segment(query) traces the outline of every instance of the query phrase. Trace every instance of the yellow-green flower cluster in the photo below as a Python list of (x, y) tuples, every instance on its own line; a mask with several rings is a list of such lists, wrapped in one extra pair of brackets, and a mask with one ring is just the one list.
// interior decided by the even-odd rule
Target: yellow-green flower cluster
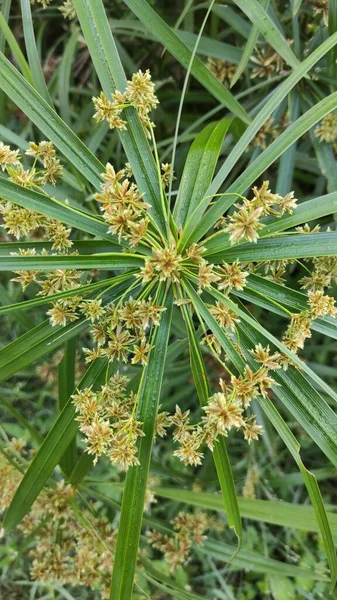
[(128, 378), (116, 372), (98, 392), (94, 392), (91, 387), (80, 390), (73, 395), (73, 399), (78, 415), (77, 419), (80, 423), (80, 430), (84, 434), (88, 453), (94, 455), (94, 464), (101, 455), (107, 455), (113, 464), (123, 470), (127, 470), (131, 466), (139, 464), (137, 456), (137, 438), (143, 435), (141, 424), (134, 416), (137, 400), (136, 396), (132, 392), (128, 394), (126, 390)]
[(220, 219), (219, 226), (223, 227), (229, 234), (230, 242), (234, 244), (244, 240), (251, 242), (256, 243), (259, 237), (259, 231), (263, 228), (263, 224), (260, 219), (269, 215), (280, 217), (286, 212), (291, 214), (297, 206), (293, 191), (283, 197), (278, 194), (273, 194), (269, 188), (269, 181), (265, 181), (260, 188), (253, 187), (253, 196), (252, 200), (242, 199), (242, 204), (238, 203), (234, 205), (238, 210), (228, 217)]
[(254, 78), (258, 77), (261, 78), (265, 77), (269, 78), (278, 74), (284, 73), (285, 68), (285, 64), (281, 56), (269, 45), (266, 44), (261, 47), (257, 47), (255, 54), (250, 57), (250, 61), (255, 65), (251, 73), (251, 77)]
[(121, 116), (122, 112), (129, 107), (135, 108), (142, 123), (147, 130), (154, 126), (150, 119), (149, 114), (158, 104), (158, 100), (155, 94), (155, 88), (149, 70), (142, 72), (140, 69), (137, 73), (133, 74), (132, 79), (127, 82), (127, 86), (125, 92), (115, 91), (109, 100), (102, 91), (99, 97), (92, 97), (96, 111), (93, 118), (99, 122), (107, 121), (111, 128), (126, 129), (126, 122)]
[(123, 239), (128, 240), (131, 246), (137, 245), (146, 235), (149, 223), (149, 219), (146, 213), (150, 205), (143, 200), (143, 196), (139, 191), (136, 185), (132, 183), (125, 177), (126, 173), (125, 169), (116, 172), (109, 162), (106, 166), (106, 171), (102, 176), (105, 181), (101, 187), (101, 192), (96, 194), (95, 198), (100, 204), (104, 219), (109, 225), (109, 232), (118, 236), (119, 240)]
[[(91, 387), (80, 390), (72, 397), (79, 416), (80, 428), (85, 437), (88, 453), (95, 455), (95, 463), (102, 454), (108, 455), (113, 464), (124, 470), (130, 466), (138, 464), (137, 453), (137, 438), (143, 435), (140, 422), (136, 420), (137, 396), (133, 392), (126, 394), (127, 378), (117, 373), (109, 379), (99, 392), (94, 392)], [(103, 308), (100, 301), (91, 300), (83, 301), (80, 305), (81, 312), (93, 322), (92, 333), (96, 346), (92, 349), (84, 349), (87, 363), (104, 356), (111, 363), (118, 361), (146, 366), (151, 348), (146, 335), (146, 330), (159, 325), (161, 313), (166, 309), (155, 305), (151, 299), (138, 301), (130, 297), (126, 302), (116, 307), (110, 304)]]
[(197, 510), (192, 513), (179, 512), (177, 516), (171, 521), (173, 525), (174, 531), (171, 535), (163, 534), (155, 530), (148, 531), (147, 536), (148, 540), (152, 547), (163, 553), (166, 563), (170, 566), (170, 570), (173, 571), (187, 560), (191, 551), (192, 545), (201, 546), (207, 538), (205, 534), (207, 530), (213, 527), (218, 527), (218, 524), (201, 511)]
[[(264, 354), (259, 361), (259, 350), (258, 346), (253, 353), (254, 359), (262, 364), (256, 372), (246, 366), (244, 374), (239, 376), (232, 375), (229, 382), (219, 379), (220, 391), (212, 395), (203, 409), (205, 414), (197, 424), (190, 424), (190, 411), (183, 412), (177, 405), (175, 414), (171, 417), (167, 417), (167, 425), (174, 425), (173, 440), (179, 444), (179, 449), (174, 451), (174, 455), (186, 465), (200, 466), (204, 455), (203, 447), (207, 446), (212, 452), (219, 436), (227, 436), (232, 429), (243, 430), (244, 438), (250, 443), (258, 438), (262, 431), (261, 426), (257, 425), (254, 418), (245, 416), (244, 411), (248, 409), (252, 400), (260, 395), (266, 395), (268, 390), (274, 382), (269, 373), (270, 366), (264, 364), (270, 359), (269, 348), (263, 349)], [(280, 358), (274, 354), (273, 361)], [(279, 368), (279, 364), (277, 363), (273, 368)]]
[(334, 113), (330, 113), (322, 119), (321, 123), (316, 127), (314, 131), (316, 136), (321, 142), (324, 141), (328, 143), (336, 144), (337, 140), (337, 115)]
[(227, 80), (229, 82), (234, 75), (236, 71), (236, 65), (228, 61), (220, 59), (216, 59), (209, 57), (207, 60), (207, 67), (220, 82), (223, 83)]

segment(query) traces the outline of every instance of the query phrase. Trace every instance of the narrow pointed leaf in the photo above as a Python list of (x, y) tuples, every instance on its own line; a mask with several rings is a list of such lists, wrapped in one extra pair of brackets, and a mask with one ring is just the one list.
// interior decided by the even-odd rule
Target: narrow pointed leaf
[[(7, 379), (20, 370), (54, 350), (88, 327), (88, 320), (84, 319), (79, 320), (68, 324), (64, 327), (60, 326), (53, 327), (48, 320), (43, 322), (0, 350), (0, 381)], [(114, 278), (116, 285), (114, 289), (108, 293), (108, 300), (113, 300), (121, 295), (128, 287), (129, 274), (120, 278), (118, 277)]]
[(251, 262), (284, 259), (308, 258), (322, 256), (335, 256), (337, 253), (337, 232), (329, 233), (322, 232), (315, 234), (302, 234), (277, 236), (258, 240), (257, 244), (251, 243), (237, 245), (218, 253), (210, 254), (207, 257), (210, 262), (218, 264), (224, 261), (231, 262), (237, 259), (244, 262)]
[(0, 350), (0, 381), (7, 379), (22, 369), (57, 348), (87, 327), (87, 322), (83, 320), (78, 321), (69, 324), (64, 327), (59, 326), (53, 327), (48, 320), (43, 322)]
[[(269, 217), (264, 220), (264, 226), (259, 233), (260, 238), (268, 237), (272, 234), (278, 233), (297, 226), (337, 212), (337, 192), (334, 192), (300, 203), (292, 214), (287, 214), (281, 217)], [(207, 256), (231, 248), (231, 243), (227, 232), (223, 231), (209, 240), (205, 245), (207, 249), (204, 255)]]
[[(75, 388), (75, 378), (76, 350), (77, 340), (75, 336), (65, 344), (63, 357), (58, 366), (58, 401), (60, 413), (62, 412)], [(66, 474), (70, 475), (75, 467), (77, 460), (77, 450), (76, 439), (74, 438), (66, 449), (62, 458), (61, 464)]]
[[(273, 500), (250, 499), (239, 497), (238, 500), (240, 511), (243, 517), (255, 521), (262, 522), (305, 531), (319, 532), (319, 526), (317, 522), (315, 513), (312, 507), (288, 502)], [(153, 489), (155, 494), (161, 497), (206, 509), (223, 512), (223, 504), (221, 495), (208, 492), (197, 492), (190, 490), (166, 487), (157, 487)], [(337, 514), (331, 511), (327, 511), (328, 519), (333, 535), (337, 536)]]
[(33, 308), (51, 303), (63, 298), (70, 298), (75, 295), (81, 294), (85, 295), (99, 290), (105, 287), (109, 287), (114, 283), (119, 284), (117, 283), (130, 277), (129, 273), (119, 276), (117, 276), (93, 283), (87, 284), (74, 289), (68, 290), (47, 296), (35, 298), (29, 300), (16, 303), (12, 303), (8, 305), (0, 307), (0, 315), (27, 310)]
[(262, 408), (291, 453), (298, 466), (301, 473), (312, 504), (314, 509), (319, 528), (321, 534), (331, 573), (331, 592), (335, 586), (337, 578), (337, 563), (335, 547), (330, 526), (319, 487), (315, 476), (306, 468), (301, 459), (300, 454), (300, 445), (275, 407), (269, 399), (261, 397), (258, 400)]
[[(270, 118), (273, 112), (295, 86), (322, 57), (332, 48), (337, 44), (337, 31), (326, 40), (305, 59), (284, 82), (280, 85), (247, 128), (219, 170), (213, 181), (209, 187), (205, 195), (206, 197), (204, 206), (205, 210), (209, 204), (213, 195), (217, 193), (223, 183), (256, 134), (268, 118)], [(233, 197), (229, 204), (230, 205), (236, 200)]]
[[(251, 303), (256, 304), (288, 319), (289, 315), (282, 307), (291, 312), (299, 312), (307, 310), (308, 306), (308, 299), (307, 295), (282, 285), (276, 283), (258, 275), (251, 274), (248, 278), (247, 286), (241, 291), (233, 290), (233, 295), (244, 299)], [(312, 325), (312, 329), (337, 340), (337, 320), (332, 317), (326, 316), (315, 319)]]
[[(308, 131), (319, 121), (337, 107), (337, 91), (330, 95), (319, 102), (300, 117), (296, 122), (291, 125), (260, 154), (231, 185), (226, 191), (228, 193), (233, 192), (237, 194), (244, 194), (252, 185), (259, 176), (285, 152), (288, 148)], [(199, 225), (194, 230), (187, 222), (184, 234), (184, 247), (189, 243), (198, 240), (212, 228), (217, 221), (237, 199), (237, 196), (226, 196), (217, 200), (204, 216)], [(204, 200), (205, 208), (209, 204), (209, 200)]]
[(142, 266), (144, 262), (143, 258), (137, 255), (110, 252), (110, 253), (87, 255), (72, 255), (26, 256), (0, 257), (0, 270), (7, 271), (26, 270), (35, 269), (49, 271), (55, 269), (98, 269), (102, 270), (117, 269), (129, 267)]
[(9, 26), (2, 12), (0, 12), (0, 29), (10, 48), (14, 58), (23, 75), (29, 82), (29, 83), (33, 84), (33, 80), (31, 71), (28, 64), (14, 35)]
[(311, 570), (307, 568), (303, 568), (273, 559), (258, 552), (249, 550), (241, 549), (233, 556), (236, 548), (232, 545), (208, 538), (204, 545), (198, 550), (202, 554), (206, 554), (213, 557), (217, 561), (226, 562), (230, 562), (230, 568), (233, 569), (247, 570), (260, 573), (283, 575), (283, 576), (301, 578), (305, 579), (327, 581), (326, 575), (320, 571)]
[(99, 237), (116, 242), (115, 238), (108, 232), (108, 228), (102, 219), (90, 214), (70, 206), (55, 199), (47, 197), (42, 193), (25, 188), (0, 176), (0, 197), (3, 199), (38, 213), (54, 219), (78, 229)]
[[(238, 547), (242, 542), (242, 526), (232, 471), (224, 438), (221, 437), (216, 444), (213, 451), (213, 457), (221, 490), (229, 526), (234, 528), (238, 541)], [(206, 404), (211, 393), (205, 365), (195, 333), (192, 320), (187, 308), (183, 307), (184, 316), (188, 331), (190, 352), (191, 368), (194, 382), (201, 407)]]
[(22, 19), (24, 38), (28, 60), (32, 75), (35, 88), (38, 92), (51, 107), (53, 106), (49, 91), (45, 81), (37, 48), (34, 31), (30, 0), (21, 0), (21, 5)]
[(144, 505), (147, 480), (151, 457), (153, 439), (163, 377), (167, 347), (169, 338), (172, 312), (172, 298), (170, 292), (165, 303), (167, 310), (163, 313), (159, 327), (155, 330), (153, 342), (154, 348), (150, 351), (148, 365), (144, 368), (138, 396), (137, 419), (143, 423), (143, 429), (145, 436), (140, 438), (138, 449), (139, 466), (131, 467), (127, 472), (118, 531), (117, 544), (115, 553), (110, 598), (114, 600), (131, 600), (132, 594)]
[[(299, 443), (277, 410), (273, 403), (269, 398), (260, 396), (258, 401), (266, 415), (273, 425), (292, 455), (300, 471), (314, 509), (315, 514), (329, 564), (331, 573), (331, 592), (335, 586), (337, 578), (337, 560), (332, 533), (319, 487), (316, 478), (305, 466), (301, 458), (300, 453), (301, 448)], [(274, 378), (277, 383), (281, 377), (282, 386), (278, 390), (277, 395), (284, 400), (284, 390), (287, 377), (291, 382), (289, 389), (289, 396), (292, 395), (292, 408), (298, 401), (298, 392), (295, 385), (296, 373), (291, 367), (289, 373), (285, 373), (286, 377), (281, 373), (273, 373)], [(245, 336), (243, 340), (246, 350), (250, 350), (248, 346), (261, 340), (250, 330), (243, 327), (244, 334)], [(307, 391), (307, 396), (306, 404), (309, 410), (313, 408), (314, 401), (313, 394), (309, 395), (308, 386), (306, 391), (302, 382), (301, 389), (302, 394)], [(252, 358), (248, 356), (248, 362), (252, 367), (254, 362)], [(324, 421), (323, 410), (320, 418)], [(337, 428), (335, 424), (335, 436), (337, 431)]]
[(191, 146), (186, 160), (183, 172), (173, 215), (178, 226), (183, 227), (188, 216), (193, 215), (197, 221), (198, 215), (197, 207), (203, 198), (211, 182), (218, 159), (222, 144), (231, 122), (231, 119), (224, 119), (217, 123), (211, 123), (204, 128), (198, 135)]

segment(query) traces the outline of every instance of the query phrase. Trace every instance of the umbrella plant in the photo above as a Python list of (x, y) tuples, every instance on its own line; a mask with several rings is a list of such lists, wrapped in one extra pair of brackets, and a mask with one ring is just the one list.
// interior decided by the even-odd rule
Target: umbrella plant
[[(102, 91), (92, 99), (92, 115), (97, 122), (117, 131), (125, 154), (125, 166), (104, 165), (56, 112), (36, 57), (29, 2), (22, 1), (29, 65), (16, 49), (21, 74), (1, 52), (0, 59), (0, 88), (41, 132), (40, 142), (32, 141), (23, 148), (0, 142), (0, 195), (4, 229), (17, 240), (0, 244), (0, 268), (15, 273), (13, 281), (25, 291), (31, 285), (36, 291), (34, 298), (0, 307), (1, 315), (45, 307), (47, 319), (0, 350), (0, 376), (3, 381), (58, 347), (65, 346), (65, 361), (59, 375), (63, 391), (59, 415), (29, 464), (19, 463), (23, 474), (3, 520), (5, 531), (21, 523), (40, 494), (55, 488), (55, 467), (62, 466), (64, 481), (56, 487), (83, 527), (95, 528), (106, 547), (113, 546), (110, 599), (131, 599), (140, 562), (150, 578), (157, 578), (139, 551), (143, 528), (151, 527), (147, 538), (174, 566), (182, 563), (208, 527), (199, 515), (173, 521), (177, 534), (156, 532), (156, 522), (142, 517), (149, 488), (153, 447), (157, 439), (173, 440), (175, 458), (193, 471), (209, 455), (214, 462), (221, 498), (216, 496), (216, 510), (223, 510), (240, 546), (244, 537), (241, 516), (245, 514), (237, 495), (226, 443), (229, 432), (250, 444), (264, 434), (255, 407), (271, 422), (299, 468), (312, 504), (314, 528), (321, 533), (334, 587), (337, 575), (337, 565), (330, 523), (315, 476), (303, 465), (300, 445), (276, 406), (283, 406), (333, 464), (337, 463), (337, 417), (332, 407), (337, 395), (299, 355), (313, 330), (335, 339), (337, 334), (335, 299), (326, 292), (337, 280), (337, 233), (307, 225), (336, 211), (336, 191), (304, 201), (284, 185), (275, 190), (263, 175), (274, 162), (287, 156), (299, 138), (316, 128), (316, 144), (326, 139), (335, 123), (331, 115), (337, 107), (337, 92), (331, 92), (303, 111), (237, 174), (234, 166), (287, 96), (310, 82), (310, 73), (320, 60), (329, 60), (336, 47), (337, 33), (330, 34), (301, 61), (258, 0), (235, 1), (253, 23), (250, 44), (253, 50), (260, 30), (287, 67), (285, 74), (259, 110), (252, 115), (197, 57), (198, 44), (214, 1), (210, 3), (201, 29), (191, 50), (145, 0), (124, 0), (134, 14), (187, 70), (175, 131), (175, 148), (188, 78), (193, 75), (222, 106), (222, 114), (202, 128), (191, 144), (181, 174), (175, 174), (175, 150), (170, 164), (162, 161), (155, 128), (158, 99), (149, 69), (139, 70), (127, 77), (101, 0), (76, 0), (66, 8), (75, 12)], [(76, 503), (90, 470), (104, 454), (112, 468), (124, 473), (118, 532), (114, 537), (89, 524)], [(166, 368), (183, 351), (188, 353), (193, 382), (201, 408), (196, 419), (180, 400), (172, 412), (161, 407)], [(86, 370), (76, 389), (67, 368), (71, 363), (76, 337), (85, 333)], [(208, 496), (171, 487), (157, 489), (158, 496), (215, 508)], [(278, 338), (258, 321), (256, 306), (282, 318), (283, 332)], [(77, 186), (87, 204), (70, 201), (57, 186), (62, 180)], [(292, 288), (287, 287), (284, 275), (300, 263), (306, 272)], [(196, 597), (173, 589), (169, 580), (160, 584), (180, 598)], [(86, 450), (78, 457), (76, 438), (78, 429)], [(221, 153), (227, 139), (232, 145), (224, 160)], [(214, 382), (214, 364), (222, 373)]]

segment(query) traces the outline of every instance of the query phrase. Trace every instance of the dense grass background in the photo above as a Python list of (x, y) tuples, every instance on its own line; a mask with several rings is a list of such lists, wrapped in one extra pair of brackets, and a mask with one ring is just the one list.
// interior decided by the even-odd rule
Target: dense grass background
[[(248, 446), (240, 436), (231, 433), (226, 441), (244, 528), (242, 550), (235, 555), (237, 537), (227, 524), (211, 453), (207, 453), (202, 467), (185, 469), (172, 455), (175, 447), (171, 438), (155, 441), (150, 470), (150, 488), (157, 499), (145, 513), (145, 526), (167, 528), (180, 510), (192, 511), (191, 505), (210, 511), (218, 523), (203, 546), (194, 548), (186, 564), (171, 575), (168, 564), (159, 551), (150, 550), (138, 573), (133, 599), (208, 598), (251, 600), (266, 598), (281, 600), (293, 598), (316, 600), (328, 597), (330, 586), (325, 552), (313, 510), (296, 463), (257, 402), (252, 407), (265, 431), (260, 441)], [(32, 80), (33, 85), (102, 163), (111, 162), (118, 170), (127, 161), (118, 133), (93, 120), (92, 96), (98, 96), (102, 88), (78, 20), (64, 20), (56, 0), (44, 9), (37, 2), (32, 8), (31, 22), (28, 2), (2, 0), (0, 23), (0, 50)], [(325, 41), (336, 35), (337, 3), (329, 0), (325, 14), (315, 11), (315, 2), (270, 2), (264, 36), (259, 34), (254, 2), (215, 3), (196, 50), (197, 57), (209, 68), (209, 59), (231, 62), (233, 72), (242, 60), (242, 73), (230, 91), (251, 120), (276, 94), (293, 69)], [(142, 9), (142, 2), (103, 2), (127, 78), (139, 69), (150, 69), (160, 103), (154, 117), (160, 162), (170, 162), (176, 146), (174, 170), (179, 183), (190, 145), (205, 125), (230, 114), (226, 94), (222, 102), (214, 82), (207, 83), (202, 71), (188, 80), (178, 132), (176, 124), (186, 72), (169, 46), (163, 50), (162, 33), (136, 17)], [(23, 471), (51, 428), (58, 413), (86, 370), (82, 348), (88, 345), (88, 332), (83, 330), (71, 341), (61, 345), (42, 338), (0, 364), (1, 447), (5, 449), (10, 438), (25, 439), (27, 450), (12, 459)], [(315, 137), (315, 118), (300, 137), (270, 162), (255, 182), (269, 180), (271, 189), (283, 195), (293, 190), (300, 203), (337, 191), (336, 147)], [(337, 89), (336, 44), (310, 71), (311, 78), (302, 77), (272, 110), (272, 120), (249, 144), (231, 170), (226, 182), (226, 189), (297, 119)], [(100, 590), (31, 580), (29, 549), (34, 546), (34, 534), (26, 539), (17, 528), (5, 533), (0, 546), (0, 596), (6, 599), (100, 599)], [(177, 402), (196, 419), (201, 414), (190, 367), (186, 326), (176, 305), (173, 310), (172, 337), (160, 399), (162, 410), (173, 412)], [(275, 406), (300, 443), (302, 461), (317, 478), (328, 513), (333, 537), (337, 538), (335, 467), (284, 404), (275, 398)], [(94, 513), (117, 525), (124, 477), (102, 459), (81, 484), (78, 502), (82, 509), (91, 501)], [(153, 0), (148, 3), (192, 50), (210, 2)], [(306, 365), (337, 393), (336, 333), (325, 335), (324, 328), (316, 327), (300, 355)], [(0, 140), (24, 151), (30, 141), (46, 138), (9, 96), (0, 93)], [(71, 206), (99, 215), (87, 175), (64, 158), (65, 178), (51, 193), (59, 200), (68, 199)], [(1, 342), (4, 347), (46, 320), (46, 307), (34, 306), (32, 310), (0, 313)], [(285, 318), (268, 310), (261, 295), (254, 298), (244, 297), (246, 305), (260, 324), (278, 339), (285, 330)], [(25, 291), (11, 281), (12, 273), (4, 271), (0, 280), (0, 302), (3, 307), (36, 297), (34, 286)], [(218, 170), (247, 127), (243, 120), (236, 119), (221, 148)], [(285, 58), (281, 69), (259, 72), (251, 54), (261, 60), (261, 52), (277, 52)], [(336, 232), (334, 196), (330, 206), (319, 219), (308, 217), (311, 226)], [(284, 275), (286, 287), (298, 291), (298, 281), (306, 274), (307, 264), (297, 260)], [(215, 385), (224, 372), (208, 351), (203, 352), (211, 384)], [(128, 375), (138, 378), (140, 369), (128, 366)], [(84, 235), (74, 228), (73, 240), (82, 240)], [(1, 231), (1, 243), (15, 240)], [(334, 400), (324, 393), (325, 400), (334, 409)], [(140, 547), (149, 547), (143, 534)], [(224, 86), (228, 91), (231, 80), (224, 78)], [(53, 475), (59, 480), (61, 472), (58, 466)], [(83, 457), (83, 445), (78, 439), (78, 447)], [(330, 111), (337, 106), (335, 97)]]

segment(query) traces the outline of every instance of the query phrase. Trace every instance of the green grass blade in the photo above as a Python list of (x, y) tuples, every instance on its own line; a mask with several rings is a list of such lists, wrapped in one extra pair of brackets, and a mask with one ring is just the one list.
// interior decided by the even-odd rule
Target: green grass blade
[[(318, 525), (323, 541), (331, 572), (331, 589), (335, 587), (337, 576), (337, 562), (332, 533), (322, 498), (316, 478), (304, 465), (300, 455), (301, 446), (269, 398), (259, 397), (258, 402), (282, 439), (293, 457), (300, 471), (314, 509)], [(281, 384), (280, 388), (274, 390), (280, 399), (285, 400), (285, 391), (289, 383), (288, 395), (291, 400), (287, 407), (294, 415), (295, 406), (295, 419), (297, 416), (296, 411), (301, 401), (301, 395), (304, 399), (303, 405), (300, 410), (302, 414), (311, 413), (308, 420), (309, 426), (313, 426), (310, 435), (317, 443), (317, 438), (320, 434), (317, 427), (318, 421), (322, 421), (323, 429), (328, 426), (326, 420), (326, 411), (315, 397), (316, 392), (312, 387), (312, 393), (309, 385), (301, 374), (291, 367), (288, 372), (273, 373), (276, 382)], [(244, 325), (242, 328), (244, 332), (243, 345), (248, 352), (250, 345), (260, 342), (260, 338), (254, 335), (253, 331)], [(330, 434), (334, 432), (335, 440), (337, 428), (336, 423), (331, 422), (331, 429)], [(254, 368), (254, 361), (248, 354), (248, 363)], [(300, 416), (299, 421), (303, 421)], [(336, 460), (332, 461), (336, 464)]]
[(77, 48), (79, 35), (77, 30), (74, 30), (65, 45), (61, 61), (59, 67), (59, 71), (57, 81), (57, 87), (60, 113), (63, 120), (69, 125), (71, 121), (70, 112), (69, 97), (71, 78), (72, 67)]
[(216, 193), (238, 160), (261, 127), (274, 111), (303, 77), (305, 77), (311, 68), (326, 54), (337, 44), (337, 32), (336, 32), (311, 53), (293, 72), (275, 91), (275, 92), (255, 117), (231, 152), (219, 171), (206, 194), (210, 195)]
[(230, 562), (230, 569), (247, 570), (259, 573), (283, 575), (283, 576), (300, 578), (320, 581), (327, 581), (325, 574), (320, 571), (315, 571), (307, 568), (303, 568), (283, 562), (274, 559), (254, 551), (242, 549), (233, 557), (235, 546), (208, 538), (204, 545), (197, 550), (202, 554), (206, 554), (213, 557), (215, 561), (226, 562)]
[[(337, 0), (328, 0), (328, 30), (329, 36), (333, 35), (337, 30)], [(337, 75), (337, 66), (336, 62), (337, 58), (337, 48), (335, 47), (330, 50), (328, 57), (328, 75), (333, 79), (335, 79)], [(333, 84), (333, 89), (335, 89), (337, 85)]]
[[(221, 490), (229, 526), (234, 528), (238, 541), (238, 547), (242, 542), (242, 525), (231, 466), (229, 460), (225, 440), (221, 437), (214, 448), (213, 457)], [(183, 312), (188, 332), (190, 353), (191, 368), (194, 382), (201, 407), (206, 404), (211, 393), (204, 361), (202, 356), (189, 311), (187, 307), (183, 307)]]
[(152, 563), (148, 561), (144, 561), (144, 570), (141, 571), (141, 573), (150, 583), (161, 591), (165, 593), (165, 598), (172, 598), (175, 600), (202, 600), (203, 597), (196, 594), (192, 592), (187, 591), (182, 587), (175, 582), (172, 578), (165, 575), (160, 571), (153, 568)]
[[(6, 111), (6, 100), (5, 96), (0, 89), (0, 121), (1, 125), (7, 124)], [(4, 22), (8, 24), (10, 13), (12, 0), (3, 0), (1, 6), (1, 12), (4, 18)], [(0, 27), (0, 51), (5, 53), (6, 43), (6, 37), (2, 29)]]
[(85, 285), (69, 290), (43, 297), (34, 298), (30, 300), (13, 303), (0, 307), (0, 315), (26, 310), (51, 303), (63, 298), (69, 298), (75, 295), (81, 294), (85, 295), (99, 290), (105, 287), (111, 288), (113, 285), (117, 285), (131, 277), (134, 274), (129, 272), (128, 273)]
[[(258, 40), (260, 33), (259, 27), (256, 24), (252, 27), (241, 58), (239, 63), (237, 66), (235, 73), (230, 82), (230, 87), (232, 88), (238, 80), (246, 68), (255, 48), (256, 43)], [(261, 5), (264, 9), (267, 9), (269, 4), (269, 0), (262, 0)]]
[(7, 379), (28, 365), (48, 354), (79, 333), (87, 327), (87, 322), (83, 320), (71, 323), (64, 327), (58, 326), (53, 328), (48, 320), (43, 322), (0, 350), (0, 381)]
[(0, 29), (6, 41), (21, 72), (26, 79), (33, 85), (33, 79), (31, 71), (27, 62), (14, 35), (11, 30), (2, 12), (0, 12)]
[(182, 284), (189, 298), (190, 298), (198, 316), (203, 320), (209, 329), (211, 329), (223, 349), (239, 372), (244, 368), (244, 362), (242, 358), (234, 347), (231, 340), (226, 336), (223, 330), (219, 325), (216, 320), (210, 312), (205, 304), (189, 281), (183, 281)]
[(0, 405), (6, 406), (6, 408), (20, 425), (28, 431), (32, 440), (39, 445), (43, 442), (43, 438), (41, 435), (31, 424), (28, 419), (25, 418), (20, 411), (15, 408), (6, 398), (0, 396)]
[(300, 203), (291, 215), (285, 215), (280, 218), (268, 218), (265, 222), (265, 226), (261, 232), (261, 237), (269, 236), (271, 234), (277, 233), (297, 226), (326, 216), (337, 212), (337, 192), (334, 192)]
[(197, 207), (203, 198), (208, 187), (212, 179), (224, 138), (232, 121), (228, 118), (216, 123), (211, 123), (204, 128), (198, 135), (190, 147), (184, 167), (173, 215), (178, 226), (183, 227), (188, 216), (193, 215), (196, 220), (198, 219), (198, 211), (194, 212)]
[(330, 144), (320, 142), (316, 136), (313, 129), (310, 132), (310, 137), (313, 148), (314, 149), (320, 171), (327, 179), (327, 188), (328, 192), (332, 192), (337, 189), (337, 167), (336, 160), (333, 148)]
[[(74, 337), (65, 344), (63, 357), (58, 366), (58, 401), (60, 413), (62, 412), (75, 388), (75, 376), (76, 354), (77, 339)], [(66, 474), (70, 475), (75, 467), (77, 460), (77, 452), (76, 439), (74, 438), (65, 451), (61, 461), (61, 464)]]
[(10, 98), (65, 156), (91, 184), (97, 188), (100, 187), (102, 180), (100, 175), (104, 171), (104, 167), (100, 162), (79, 139), (40, 95), (6, 58), (1, 52), (0, 54), (0, 87)]
[[(196, 54), (202, 56), (218, 58), (224, 60), (237, 64), (242, 56), (242, 51), (238, 48), (229, 44), (221, 42), (208, 36), (202, 35), (197, 47)], [(197, 34), (187, 31), (177, 30), (176, 33), (183, 43), (191, 50), (193, 50), (197, 36)], [(153, 36), (154, 39), (157, 39)]]
[(45, 81), (36, 44), (31, 9), (30, 0), (21, 0), (22, 21), (25, 45), (29, 64), (35, 88), (41, 96), (51, 107), (53, 106), (49, 91)]
[(331, 530), (320, 490), (315, 476), (307, 470), (300, 457), (300, 445), (275, 407), (269, 399), (261, 397), (258, 401), (268, 418), (273, 424), (278, 434), (282, 438), (288, 449), (291, 453), (301, 473), (313, 507), (323, 541), (330, 568), (331, 576), (331, 589), (335, 588), (337, 577), (337, 561), (335, 548)]
[[(85, 39), (88, 45), (89, 50), (104, 93), (109, 97), (117, 89), (124, 92), (127, 81), (112, 34), (102, 1), (103, 0), (75, 0), (75, 7)], [(152, 213), (156, 221), (160, 224), (163, 231), (165, 231), (165, 222), (160, 199), (160, 190), (157, 169), (149, 144), (137, 114), (133, 108), (128, 108), (123, 115), (127, 123), (127, 130), (118, 132), (139, 188), (141, 192), (145, 194), (146, 201), (150, 203)]]
[[(284, 196), (293, 189), (292, 184), (295, 165), (295, 161), (296, 143), (294, 143), (280, 158), (275, 191), (280, 195)], [(289, 96), (288, 102), (289, 108), (289, 122), (294, 123), (298, 118), (300, 114), (300, 98), (299, 94), (292, 92)]]
[[(27, 513), (49, 478), (76, 434), (79, 425), (75, 419), (75, 408), (70, 398), (40, 447), (23, 478), (6, 513), (4, 521), (4, 528), (9, 529), (16, 526)], [(79, 388), (83, 388), (93, 385), (98, 385), (104, 381), (106, 369), (106, 361), (103, 359), (96, 361), (88, 368), (79, 385)]]
[(293, 0), (292, 3), (292, 11), (293, 17), (296, 16), (300, 9), (301, 8), (302, 0)]
[[(312, 507), (281, 501), (254, 499), (249, 499), (240, 497), (238, 499), (240, 511), (243, 517), (255, 521), (297, 529), (308, 532), (319, 532), (319, 527), (314, 510)], [(219, 512), (223, 512), (223, 504), (221, 496), (210, 492), (197, 492), (178, 488), (160, 487), (155, 487), (152, 492), (161, 497), (195, 506), (208, 510), (214, 510)], [(337, 514), (331, 511), (327, 511), (328, 519), (333, 535), (337, 536)]]
[(138, 394), (138, 401), (137, 418), (144, 423), (143, 428), (145, 436), (140, 438), (138, 453), (138, 458), (141, 466), (131, 467), (127, 472), (120, 518), (110, 594), (110, 598), (114, 600), (131, 600), (135, 572), (147, 480), (151, 456), (156, 417), (159, 403), (167, 348), (170, 331), (172, 311), (172, 297), (170, 292), (165, 303), (167, 309), (163, 314), (159, 327), (155, 330), (153, 342), (156, 346), (150, 352), (148, 365), (144, 369)]
[(213, 12), (244, 38), (248, 39), (251, 29), (250, 23), (240, 15), (229, 5), (220, 4), (216, 4), (213, 8)]
[(118, 253), (111, 253), (86, 255), (70, 255), (28, 256), (0, 257), (0, 270), (7, 271), (26, 270), (35, 269), (47, 271), (54, 269), (66, 269), (71, 268), (84, 270), (93, 269), (107, 270), (138, 266), (144, 266), (144, 259), (137, 255)]
[(283, 235), (258, 240), (257, 244), (251, 243), (237, 245), (217, 253), (207, 255), (207, 257), (210, 262), (218, 264), (223, 261), (227, 262), (231, 262), (237, 259), (247, 262), (264, 261), (292, 258), (308, 258), (318, 256), (333, 256), (337, 254), (337, 232), (329, 233), (322, 232), (315, 234), (305, 234)]
[[(73, 240), (72, 250), (76, 251), (79, 254), (93, 254), (109, 252), (118, 252), (121, 250), (120, 246), (112, 242), (93, 239), (89, 240)], [(25, 242), (18, 241), (16, 242), (6, 242), (0, 243), (0, 257), (8, 257), (13, 255), (13, 253), (19, 253), (20, 248), (25, 250), (34, 248), (39, 255), (43, 249), (45, 249), (52, 254), (53, 248), (53, 242), (47, 242), (37, 241)]]
[(289, 65), (294, 69), (300, 64), (298, 60), (292, 51), (288, 43), (260, 3), (256, 0), (234, 0), (235, 4), (245, 13), (254, 25), (258, 28), (262, 35), (266, 40), (286, 62)]
[[(125, 2), (133, 12), (148, 29), (169, 52), (186, 68), (188, 68), (191, 52), (175, 33), (148, 4), (145, 0), (125, 0)], [(207, 68), (197, 56), (191, 70), (192, 75), (220, 102), (224, 104), (232, 113), (246, 123), (251, 122), (246, 112), (234, 97), (216, 78)]]
[[(13, 293), (9, 293), (5, 286), (0, 282), (0, 310), (5, 309), (6, 310), (9, 306), (13, 304)], [(17, 327), (19, 323), (20, 325), (25, 331), (30, 328), (32, 324), (31, 319), (26, 315), (19, 313), (15, 319), (15, 326)], [(18, 296), (15, 296), (16, 301)], [(19, 298), (22, 295), (20, 294)], [(13, 324), (13, 319), (12, 322)]]

